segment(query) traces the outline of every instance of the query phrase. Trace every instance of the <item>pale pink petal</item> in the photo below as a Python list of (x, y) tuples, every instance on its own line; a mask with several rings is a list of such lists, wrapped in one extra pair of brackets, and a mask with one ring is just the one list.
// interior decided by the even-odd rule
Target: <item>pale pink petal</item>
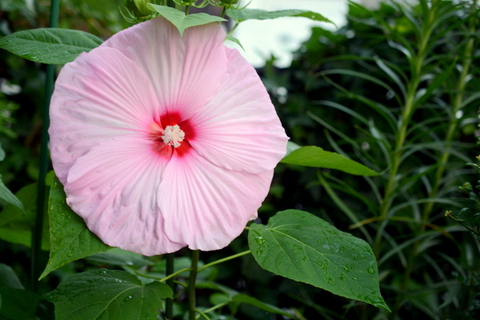
[(285, 154), (288, 139), (271, 102), (269, 96), (256, 72), (242, 56), (235, 50), (226, 49), (228, 53), (228, 69), (222, 80), (222, 86), (213, 100), (199, 113), (190, 120), (196, 131), (196, 137), (190, 143), (197, 152), (216, 165), (232, 170), (257, 173), (273, 169)]
[(93, 147), (113, 137), (132, 136), (144, 135), (153, 118), (158, 116), (158, 100), (147, 76), (136, 65), (117, 50), (110, 48), (97, 48), (88, 53), (81, 54), (74, 62), (65, 65), (57, 80), (50, 107), (50, 113), (51, 123), (49, 131), (51, 139), (50, 147), (55, 171), (61, 182), (65, 183), (67, 173), (75, 160), (87, 152)]
[(177, 251), (186, 245), (182, 243), (170, 241), (164, 231), (165, 227), (164, 216), (157, 205), (157, 193), (161, 178), (162, 172), (168, 160), (152, 152), (151, 143), (141, 139), (123, 137), (114, 139), (93, 148), (86, 154), (79, 158), (70, 169), (65, 187), (67, 202), (75, 212), (84, 219), (89, 229), (98, 236), (106, 244), (146, 255), (154, 255)]
[(230, 171), (212, 164), (194, 152), (190, 152), (186, 157), (172, 157), (164, 172), (158, 192), (158, 204), (165, 219), (165, 231), (171, 241), (188, 244), (189, 248), (203, 250), (213, 250), (220, 249), (226, 246), (241, 233), (248, 221), (254, 219), (257, 215), (257, 211), (268, 192), (273, 174), (273, 170), (257, 174), (242, 172)]
[(225, 34), (218, 25), (212, 23), (205, 25), (187, 29), (181, 38), (178, 30), (164, 18), (158, 17), (125, 30), (113, 36), (101, 45), (116, 48), (137, 63), (148, 75), (160, 99), (162, 106), (166, 107), (168, 112), (176, 112), (181, 111), (185, 117), (189, 118), (211, 100), (220, 86), (220, 82), (225, 71), (227, 62), (223, 43)]

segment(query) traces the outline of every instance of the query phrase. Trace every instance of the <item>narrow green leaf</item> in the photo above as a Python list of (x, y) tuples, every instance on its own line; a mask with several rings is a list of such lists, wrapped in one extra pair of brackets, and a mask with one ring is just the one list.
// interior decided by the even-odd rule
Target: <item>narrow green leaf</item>
[(440, 74), (436, 74), (432, 75), (432, 81), (428, 86), (428, 87), (425, 91), (420, 93), (420, 91), (417, 92), (417, 96), (415, 101), (415, 105), (418, 106), (420, 105), (424, 102), (432, 95), (434, 91), (440, 87), (450, 75), (454, 69), (456, 65), (456, 61), (454, 61), (450, 66), (444, 69)]
[(245, 294), (239, 294), (234, 296), (231, 300), (233, 302), (241, 303), (245, 303), (256, 307), (264, 311), (275, 314), (279, 314), (289, 318), (293, 318), (295, 317), (291, 314), (277, 307), (263, 302), (253, 297), (249, 296)]
[(0, 199), (1, 199), (16, 206), (23, 211), (25, 210), (23, 205), (21, 201), (6, 187), (2, 180), (2, 176), (0, 174)]
[(405, 84), (402, 81), (395, 71), (391, 68), (381, 59), (377, 56), (373, 58), (375, 59), (374, 60), (379, 67), (380, 68), (395, 82), (401, 91), (404, 98), (407, 96), (407, 92)]
[(361, 164), (347, 158), (337, 153), (326, 151), (319, 147), (313, 146), (305, 146), (293, 151), (281, 160), (282, 163), (312, 167), (335, 169), (356, 175), (373, 176), (378, 175), (378, 173)]
[(349, 234), (340, 231), (325, 221), (307, 212), (296, 210), (287, 210), (278, 213), (268, 221), (268, 225), (252, 224), (249, 230), (248, 243), (254, 257), (261, 267), (278, 275), (297, 281), (303, 282), (329, 291), (340, 296), (365, 302), (384, 309), (389, 310), (380, 293), (376, 260), (370, 247), (366, 242)]
[(24, 289), (24, 288), (20, 280), (17, 276), (16, 274), (11, 267), (5, 264), (1, 263), (0, 264), (0, 287), (6, 287), (16, 289)]
[(4, 287), (0, 287), (0, 294), (2, 298), (2, 302), (0, 310), (0, 319), (17, 320), (33, 320), (37, 319), (35, 315), (38, 304), (40, 300), (40, 296), (32, 292), (27, 290)]
[(391, 92), (396, 95), (396, 93), (390, 85), (380, 79), (363, 72), (353, 71), (355, 70), (343, 69), (331, 69), (322, 72), (322, 75), (329, 75), (333, 74), (335, 75), (339, 74), (344, 75), (361, 78), (381, 86), (386, 89), (386, 90)]
[(53, 302), (55, 306), (55, 316), (56, 320), (112, 319), (119, 320), (144, 319), (158, 319), (159, 310), (163, 308), (162, 300), (173, 297), (173, 291), (168, 285), (158, 282), (153, 282), (144, 286), (136, 276), (124, 271), (101, 269), (96, 269), (71, 276), (54, 291), (44, 296), (49, 301)]
[[(20, 202), (24, 204), (24, 210), (12, 204), (7, 204), (4, 209), (0, 213), (0, 239), (14, 243), (21, 244), (27, 246), (31, 246), (31, 234), (35, 221), (37, 201), (37, 185), (35, 183), (26, 186), (19, 190), (16, 195)], [(48, 216), (46, 214), (43, 222), (42, 245), (42, 250), (48, 250), (50, 249)]]
[(233, 42), (242, 48), (243, 51), (245, 51), (245, 50), (242, 45), (239, 39), (236, 38), (230, 35), (227, 35), (225, 39)]
[(40, 277), (40, 280), (56, 269), (70, 262), (98, 253), (107, 251), (110, 247), (105, 244), (95, 235), (88, 229), (83, 219), (73, 212), (67, 204), (65, 195), (62, 184), (56, 178), (51, 187), (49, 199), (48, 211), (50, 222), (50, 241), (51, 247), (49, 260), (45, 269)]
[(148, 4), (149, 9), (157, 12), (176, 26), (182, 36), (186, 28), (207, 24), (212, 22), (216, 22), (227, 21), (222, 18), (217, 16), (213, 16), (206, 13), (201, 13), (185, 15), (185, 13), (170, 7), (153, 4)]
[(101, 44), (102, 40), (95, 36), (86, 32), (76, 30), (52, 28), (41, 28), (16, 32), (0, 39), (0, 47), (21, 57), (33, 61), (48, 64), (64, 64), (73, 61), (81, 52), (87, 52)]
[(232, 8), (226, 10), (226, 14), (231, 18), (236, 21), (241, 22), (247, 20), (261, 20), (274, 19), (284, 17), (302, 17), (307, 18), (311, 20), (330, 23), (334, 24), (333, 22), (322, 15), (316, 12), (311, 11), (307, 10), (295, 9), (287, 10), (269, 11), (258, 9), (230, 9)]

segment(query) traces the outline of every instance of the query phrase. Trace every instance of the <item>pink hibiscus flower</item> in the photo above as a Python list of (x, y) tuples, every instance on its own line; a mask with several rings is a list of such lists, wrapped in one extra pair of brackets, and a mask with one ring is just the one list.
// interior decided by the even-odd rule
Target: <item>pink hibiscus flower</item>
[(238, 52), (223, 46), (225, 34), (216, 23), (187, 29), (182, 37), (174, 26), (162, 18), (156, 18), (120, 32), (89, 53), (83, 53), (73, 62), (65, 65), (58, 77), (51, 103), (50, 149), (55, 172), (64, 186), (69, 206), (84, 219), (89, 229), (108, 245), (147, 255), (170, 253), (188, 245), (191, 249), (213, 250), (225, 247), (242, 232), (247, 222), (257, 216), (257, 210), (268, 193), (275, 165), (285, 155), (287, 138), (267, 93), (255, 71)]

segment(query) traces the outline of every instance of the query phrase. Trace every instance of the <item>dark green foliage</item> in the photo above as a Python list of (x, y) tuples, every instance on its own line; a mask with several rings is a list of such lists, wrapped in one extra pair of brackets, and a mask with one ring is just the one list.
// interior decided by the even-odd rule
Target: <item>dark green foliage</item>
[(323, 317), (357, 319), (390, 318), (412, 319), (421, 318), (443, 319), (459, 317), (475, 306), (476, 292), (455, 273), (476, 275), (479, 267), (478, 239), (444, 216), (446, 210), (459, 211), (464, 205), (457, 188), (473, 171), (465, 164), (477, 155), (476, 140), (479, 107), (478, 78), (480, 70), (475, 62), (478, 43), (477, 17), (479, 9), (470, 1), (421, 1), (420, 5), (410, 9), (396, 2), (383, 4), (378, 11), (371, 12), (355, 4), (350, 4), (348, 25), (335, 32), (313, 27), (311, 38), (302, 45), (289, 69), (276, 71), (270, 63), (265, 70), (265, 81), (276, 102), (278, 111), (293, 141), (301, 145), (316, 145), (361, 162), (381, 174), (377, 177), (358, 178), (333, 171), (292, 168), (284, 171), (282, 176), (283, 196), (278, 207), (297, 207), (317, 214), (342, 230), (347, 230), (369, 242), (378, 258), (382, 292), (393, 312), (389, 315), (377, 309), (360, 307), (340, 302), (348, 311), (333, 307), (335, 303), (309, 297), (317, 313), (305, 312), (312, 317)]
[[(202, 253), (200, 267), (229, 255), (240, 254), (243, 258), (203, 270), (197, 277), (197, 307), (212, 319), (280, 319), (284, 317), (303, 319), (474, 319), (480, 315), (479, 238), (444, 214), (449, 211), (473, 230), (478, 231), (478, 193), (474, 186), (479, 177), (466, 163), (478, 155), (476, 141), (480, 92), (478, 57), (478, 10), (472, 1), (422, 1), (416, 7), (405, 7), (395, 2), (372, 12), (354, 4), (350, 4), (348, 24), (335, 32), (313, 27), (311, 36), (296, 53), (291, 68), (275, 70), (273, 58), (263, 70), (263, 80), (270, 92), (291, 140), (300, 145), (317, 146), (362, 163), (364, 167), (379, 172), (379, 176), (361, 177), (334, 170), (302, 167), (292, 164), (279, 164), (270, 195), (260, 212), (259, 225), (252, 226), (250, 231), (265, 231), (268, 219), (276, 212), (288, 208), (302, 209), (314, 213), (339, 229), (366, 241), (377, 258), (381, 292), (393, 313), (356, 301), (333, 295), (325, 290), (278, 277), (262, 269), (251, 255), (241, 255), (248, 248), (246, 233), (234, 241), (230, 247), (218, 252)], [(126, 279), (136, 294), (148, 289), (152, 296), (144, 298), (140, 293), (136, 302), (150, 305), (148, 314), (155, 318), (166, 294), (150, 299), (165, 288), (151, 279), (162, 279), (166, 276), (165, 257), (146, 258), (116, 249), (68, 264), (52, 272), (40, 282), (38, 294), (20, 285), (28, 283), (30, 252), (26, 246), (0, 240), (0, 275), (16, 273), (14, 284), (0, 281), (0, 318), (15, 315), (25, 318), (53, 319), (53, 305), (41, 296), (58, 288), (63, 296), (45, 296), (57, 304), (70, 296), (64, 286), (78, 280), (87, 282), (102, 276), (97, 269), (109, 267), (109, 286)], [(39, 132), (44, 72), (41, 66), (0, 50), (0, 79), (21, 87), (21, 93), (0, 96), (0, 107), (8, 112), (0, 115), (0, 141), (6, 156), (0, 164), (0, 173), (6, 186), (15, 193), (38, 179)], [(87, 31), (103, 39), (126, 26), (118, 10), (119, 1), (70, 0), (62, 2), (60, 27)], [(2, 0), (0, 6), (1, 36), (11, 32), (47, 26), (47, 6), (26, 7), (23, 1)], [(174, 319), (181, 319), (186, 309), (186, 289), (177, 284)], [(186, 284), (190, 259), (176, 256), (177, 283)], [(3, 212), (14, 212), (25, 225), (31, 222), (10, 205)], [(469, 180), (462, 188), (470, 199), (469, 209), (464, 211), (466, 198), (456, 187)], [(59, 258), (58, 266), (71, 260), (68, 251)], [(56, 310), (65, 316), (68, 312), (65, 303)], [(93, 286), (84, 294), (100, 295)], [(113, 290), (111, 303), (114, 308), (118, 301)], [(108, 249), (100, 245), (92, 251), (99, 252)], [(29, 238), (27, 226), (20, 237)], [(26, 204), (24, 191), (18, 196)]]

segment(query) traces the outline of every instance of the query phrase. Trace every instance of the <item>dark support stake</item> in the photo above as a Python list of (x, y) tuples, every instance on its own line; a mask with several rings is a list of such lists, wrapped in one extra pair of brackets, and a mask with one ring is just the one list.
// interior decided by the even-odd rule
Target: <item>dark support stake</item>
[[(48, 137), (49, 117), (49, 109), (50, 99), (53, 92), (55, 65), (46, 65), (46, 79), (44, 97), (44, 101), (42, 117), (43, 121), (41, 135), (41, 147), (39, 163), (39, 176), (37, 188), (37, 203), (35, 224), (32, 231), (31, 244), (32, 255), (31, 272), (31, 286), (33, 291), (37, 291), (38, 283), (38, 278), (42, 270), (43, 265), (41, 265), (40, 258), (42, 241), (42, 237), (45, 202), (46, 190), (45, 180), (49, 167)], [(59, 7), (59, 0), (51, 0), (50, 23), (50, 27), (54, 28), (58, 26)]]

